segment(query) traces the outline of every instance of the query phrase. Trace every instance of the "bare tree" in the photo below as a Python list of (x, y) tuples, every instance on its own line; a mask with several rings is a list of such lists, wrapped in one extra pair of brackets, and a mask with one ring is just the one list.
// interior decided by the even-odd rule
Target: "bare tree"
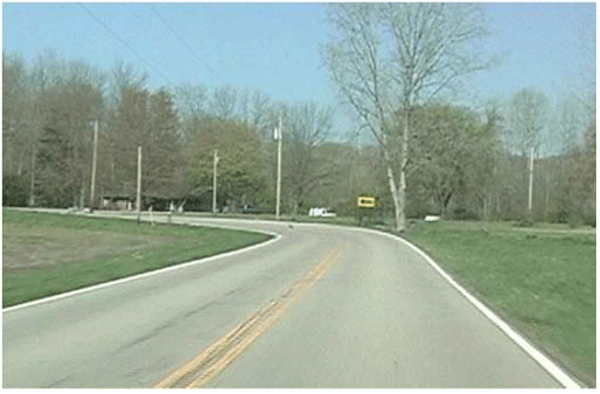
[(191, 142), (191, 137), (197, 128), (201, 120), (208, 115), (207, 104), (207, 89), (200, 85), (185, 84), (175, 88), (173, 98), (178, 115), (180, 119), (180, 124), (178, 129), (179, 141), (182, 146), (186, 145)]
[(212, 99), (210, 103), (211, 112), (216, 116), (222, 119), (231, 119), (234, 115), (235, 109), (236, 111), (237, 97), (238, 95), (236, 90), (230, 86), (227, 86), (216, 89), (213, 93)]
[(108, 81), (109, 81), (109, 102), (111, 106), (119, 105), (126, 93), (127, 89), (143, 89), (146, 85), (149, 78), (147, 73), (140, 74), (136, 72), (132, 65), (126, 64), (122, 61), (118, 60), (115, 64), (110, 73)]
[[(276, 120), (277, 116), (275, 115), (268, 96), (260, 90), (255, 90), (251, 92), (248, 88), (239, 92), (237, 102), (237, 110), (235, 115), (245, 123), (249, 127), (259, 133), (264, 142), (270, 141), (272, 137), (273, 125)], [(230, 99), (232, 106), (236, 100)]]
[[(506, 121), (503, 129), (503, 138), (509, 155), (516, 166), (515, 173), (511, 176), (516, 183), (511, 198), (515, 200), (517, 206), (525, 206), (524, 201), (528, 201), (527, 215), (533, 215), (533, 174), (531, 164), (534, 157), (540, 157), (541, 153), (545, 155), (549, 153), (551, 141), (547, 132), (548, 116), (548, 103), (546, 97), (541, 91), (531, 88), (523, 88), (514, 94), (506, 109)], [(529, 194), (529, 198), (525, 197)]]
[(555, 153), (560, 153), (552, 162), (554, 168), (546, 172), (547, 186), (545, 202), (545, 207), (552, 206), (556, 212), (546, 208), (547, 213), (552, 214), (551, 218), (575, 221), (586, 217), (586, 222), (593, 222), (589, 219), (595, 216), (595, 116), (589, 119), (589, 108), (579, 95), (571, 95), (567, 94), (558, 105), (552, 116), (552, 123), (549, 129), (552, 133)]
[(188, 84), (176, 87), (174, 97), (178, 111), (178, 112), (185, 122), (186, 121), (194, 117), (199, 118), (205, 115), (207, 112), (206, 104), (207, 100), (207, 90), (204, 86)]
[(273, 111), (272, 110), (269, 97), (266, 94), (259, 90), (255, 90), (252, 95), (251, 104), (249, 112), (249, 125), (256, 130), (263, 138), (268, 135), (268, 139), (272, 137), (272, 119), (269, 119), (268, 113)]
[(323, 145), (332, 127), (332, 110), (328, 108), (320, 108), (314, 103), (300, 104), (284, 110), (284, 140), (285, 153), (284, 174), (285, 188), (290, 198), (291, 209), (293, 214), (297, 213), (303, 202), (310, 192), (330, 178), (335, 169), (331, 158), (322, 157), (317, 154), (318, 149)]
[(583, 131), (585, 128), (585, 121), (586, 115), (585, 110), (581, 104), (579, 98), (571, 94), (565, 93), (560, 101), (549, 115), (548, 118), (549, 126), (548, 130), (549, 144), (552, 148), (552, 153), (556, 154), (560, 153), (567, 154), (571, 153), (578, 149), (583, 141)]
[(136, 150), (135, 146), (128, 146), (132, 131), (122, 120), (129, 107), (129, 103), (132, 99), (132, 92), (144, 90), (148, 82), (148, 75), (137, 71), (132, 65), (117, 61), (108, 74), (108, 91), (105, 108), (104, 127), (101, 127), (102, 132), (99, 138), (99, 157), (104, 158), (98, 162), (100, 167), (99, 174), (100, 189), (111, 192), (121, 192), (125, 190), (122, 185), (123, 173), (128, 166), (128, 154), (124, 153), (127, 149)]
[(27, 149), (27, 132), (26, 128), (27, 124), (27, 107), (31, 97), (28, 93), (29, 89), (27, 77), (27, 71), (23, 60), (19, 55), (3, 52), (2, 71), (2, 91), (3, 103), (2, 107), (3, 167), (4, 175), (14, 175), (21, 176), (23, 166), (25, 150)]
[(547, 100), (542, 92), (531, 88), (524, 88), (516, 93), (513, 97), (508, 106), (507, 127), (505, 131), (507, 140), (509, 142), (512, 153), (520, 155), (522, 157), (528, 157), (532, 148), (536, 151), (538, 151), (543, 141), (543, 131), (547, 121), (548, 111)]
[(449, 89), (465, 75), (487, 67), (489, 63), (481, 60), (480, 56), (469, 49), (469, 44), (487, 34), (484, 25), (483, 8), (476, 4), (414, 3), (360, 4), (337, 4), (329, 7), (329, 21), (338, 35), (324, 49), (324, 59), (331, 77), (343, 99), (354, 108), (364, 126), (369, 129), (381, 147), (386, 162), (388, 183), (393, 199), (395, 214), (395, 231), (402, 231), (406, 228), (405, 217), (406, 170), (409, 163), (410, 115), (415, 104), (427, 101), (444, 90)]
[(588, 121), (595, 121), (596, 103), (596, 19), (595, 13), (586, 13), (580, 15), (572, 26), (573, 30), (578, 34), (579, 38), (578, 54), (579, 62), (579, 81), (571, 86), (577, 98), (586, 110), (589, 117)]

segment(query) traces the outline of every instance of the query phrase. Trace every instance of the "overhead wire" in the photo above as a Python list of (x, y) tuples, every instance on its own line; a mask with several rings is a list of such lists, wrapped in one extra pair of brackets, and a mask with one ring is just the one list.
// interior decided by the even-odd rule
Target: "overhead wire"
[(145, 59), (134, 50), (126, 41), (121, 38), (107, 25), (90, 10), (90, 9), (80, 2), (78, 3), (90, 17), (91, 17), (99, 24), (103, 27), (116, 39), (123, 45), (128, 49), (146, 65), (156, 72), (170, 84), (175, 85), (168, 77), (152, 64)]
[(177, 38), (181, 43), (183, 45), (190, 51), (192, 55), (210, 71), (212, 75), (216, 77), (220, 82), (224, 83), (223, 79), (211, 68), (209, 64), (200, 57), (186, 42), (177, 32), (156, 9), (153, 4), (149, 4), (150, 8), (158, 18)]

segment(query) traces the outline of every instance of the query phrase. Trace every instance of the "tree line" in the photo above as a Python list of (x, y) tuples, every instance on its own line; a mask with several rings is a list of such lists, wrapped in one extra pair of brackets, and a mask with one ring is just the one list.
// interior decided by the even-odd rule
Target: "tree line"
[[(279, 103), (260, 91), (251, 91), (225, 86), (209, 89), (199, 84), (148, 89), (148, 76), (119, 61), (108, 73), (79, 60), (64, 60), (45, 52), (29, 65), (16, 53), (3, 52), (3, 205), (63, 207), (100, 205), (101, 198), (122, 195), (135, 196), (138, 146), (143, 150), (142, 194), (147, 198), (173, 199), (212, 187), (214, 150), (218, 151), (219, 206), (255, 206), (266, 212), (274, 212), (277, 151), (272, 132), (281, 118), (283, 125), (282, 210), (291, 215), (307, 212), (310, 206), (328, 206), (344, 215), (355, 215), (357, 196), (366, 194), (380, 197), (384, 217), (392, 218), (397, 232), (406, 228), (406, 220), (431, 214), (460, 219), (528, 219), (595, 224), (595, 96), (582, 99), (571, 97), (553, 107), (539, 90), (524, 88), (505, 101), (494, 100), (477, 110), (445, 100), (440, 92), (457, 87), (466, 75), (490, 66), (494, 60), (472, 55), (467, 49), (473, 41), (486, 36), (480, 5), (470, 4), (336, 4), (328, 6), (329, 21), (338, 34), (322, 47), (323, 59), (343, 102), (355, 111), (357, 128), (372, 134), (375, 144), (332, 141), (334, 114), (332, 108), (314, 103)], [(99, 132), (95, 202), (90, 200), (94, 127), (97, 121)], [(530, 155), (534, 152), (532, 210), (528, 209)]]
[[(219, 204), (253, 205), (269, 211), (274, 204), (275, 144), (272, 139), (273, 130), (281, 118), (284, 125), (283, 204), (288, 212), (296, 213), (306, 205), (307, 198), (320, 186), (327, 184), (340, 167), (343, 157), (328, 154), (328, 142), (332, 128), (333, 110), (310, 102), (292, 104), (276, 102), (260, 91), (248, 91), (225, 86), (212, 89), (190, 85), (148, 89), (148, 76), (119, 61), (108, 73), (99, 70), (80, 60), (63, 60), (48, 52), (41, 55), (29, 66), (18, 54), (4, 51), (3, 59), (3, 204), (21, 206), (78, 207), (99, 206), (102, 197), (136, 196), (137, 146), (143, 147), (142, 193), (145, 197), (178, 198), (198, 189), (212, 187), (213, 151), (219, 151)], [(90, 202), (94, 128), (98, 124), (96, 200)]]

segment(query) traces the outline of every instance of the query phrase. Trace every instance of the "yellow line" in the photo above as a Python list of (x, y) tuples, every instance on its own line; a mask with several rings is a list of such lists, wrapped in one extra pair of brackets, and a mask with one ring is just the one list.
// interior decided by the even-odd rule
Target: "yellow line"
[(316, 268), (311, 271), (312, 275), (308, 274), (307, 280), (303, 281), (301, 285), (296, 288), (297, 290), (289, 300), (283, 303), (273, 310), (272, 314), (261, 324), (237, 345), (221, 358), (199, 377), (190, 383), (186, 388), (199, 388), (203, 386), (224, 369), (256, 339), (260, 336), (278, 321), (283, 315), (290, 305), (294, 302), (312, 285), (321, 278), (336, 261), (339, 253), (339, 246), (338, 249), (329, 255), (318, 264)]
[(190, 383), (186, 388), (200, 388), (228, 366), (236, 357), (240, 354), (257, 338), (261, 335), (279, 319), (287, 309), (290, 303), (282, 303), (267, 320), (263, 322), (245, 338), (236, 346), (231, 349), (205, 372), (199, 377)]
[(186, 376), (204, 366), (210, 359), (213, 356), (226, 347), (230, 343), (237, 338), (241, 336), (264, 314), (270, 310), (277, 302), (273, 301), (268, 305), (232, 330), (230, 332), (206, 349), (193, 359), (174, 371), (161, 381), (153, 386), (153, 388), (170, 388)]
[(186, 387), (201, 387), (225, 368), (255, 340), (278, 321), (292, 303), (296, 301), (302, 294), (322, 277), (337, 262), (343, 245), (339, 242), (334, 250), (329, 253), (299, 281), (284, 293), (279, 300), (270, 303), (209, 347), (193, 359), (177, 369), (154, 386), (154, 388), (166, 388), (174, 386), (187, 376), (200, 370), (208, 365), (205, 371)]

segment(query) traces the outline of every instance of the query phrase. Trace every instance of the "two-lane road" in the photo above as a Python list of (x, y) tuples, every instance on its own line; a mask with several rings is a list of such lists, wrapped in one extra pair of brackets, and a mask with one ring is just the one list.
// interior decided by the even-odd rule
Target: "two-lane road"
[(228, 226), (276, 233), (280, 236), (264, 245), (106, 286), (49, 301), (3, 311), (3, 387), (78, 387), (97, 388), (154, 386), (271, 302), (279, 300), (261, 326), (248, 331), (246, 337), (233, 344), (232, 356), (203, 384), (209, 387), (278, 387), (282, 388), (341, 387), (559, 387), (573, 382), (552, 374), (488, 318), (432, 267), (423, 256), (405, 243), (386, 235), (343, 227), (252, 221), (185, 218), (176, 220), (195, 224)]

